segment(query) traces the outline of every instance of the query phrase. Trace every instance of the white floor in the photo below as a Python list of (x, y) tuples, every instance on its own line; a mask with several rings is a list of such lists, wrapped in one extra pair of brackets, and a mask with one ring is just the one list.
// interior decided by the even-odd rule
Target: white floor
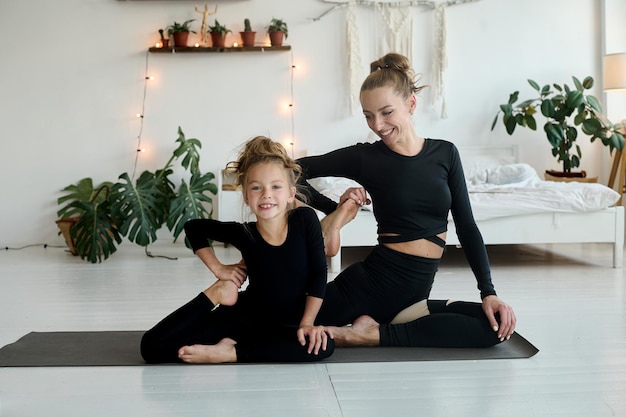
[[(576, 245), (489, 247), (495, 284), (500, 296), (516, 308), (519, 331), (541, 350), (534, 358), (510, 360), (346, 364), (177, 366), (41, 368), (0, 368), (0, 416), (91, 416), (296, 416), (397, 417), (548, 416), (587, 417), (626, 416), (626, 296), (624, 270), (611, 268), (611, 248), (607, 245)], [(178, 256), (178, 260), (148, 258), (140, 248), (128, 244), (101, 265), (90, 265), (68, 255), (63, 249), (38, 247), (0, 253), (0, 347), (32, 331), (83, 330), (144, 330), (203, 289), (214, 280), (197, 259), (183, 247), (162, 246), (149, 248), (155, 253)], [(445, 256), (432, 294), (433, 298), (478, 299), (475, 283), (460, 251), (452, 248)], [(219, 253), (237, 260), (235, 250), (218, 248)], [(364, 254), (356, 250), (344, 255), (344, 263)]]

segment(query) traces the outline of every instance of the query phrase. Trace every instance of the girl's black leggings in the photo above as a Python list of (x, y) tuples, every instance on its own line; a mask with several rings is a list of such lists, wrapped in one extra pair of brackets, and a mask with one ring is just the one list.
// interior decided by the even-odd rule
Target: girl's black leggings
[(233, 306), (221, 306), (217, 307), (201, 292), (198, 296), (169, 315), (151, 329), (146, 332), (142, 338), (140, 347), (142, 356), (147, 363), (167, 363), (182, 362), (178, 357), (178, 351), (183, 346), (197, 344), (212, 345), (227, 337), (238, 341), (235, 346), (238, 362), (315, 362), (329, 357), (334, 352), (334, 343), (329, 337), (326, 350), (320, 350), (318, 355), (307, 353), (308, 345), (302, 346), (297, 339), (297, 326), (276, 324), (255, 320), (255, 316), (248, 311), (245, 301), (240, 298), (239, 302)]

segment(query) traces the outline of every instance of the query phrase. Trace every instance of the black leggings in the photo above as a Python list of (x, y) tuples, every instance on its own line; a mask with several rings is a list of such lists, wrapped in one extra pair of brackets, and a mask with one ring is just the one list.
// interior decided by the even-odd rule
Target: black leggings
[(489, 347), (500, 343), (496, 333), (491, 327), (483, 311), (480, 303), (456, 301), (449, 304), (446, 300), (428, 300), (427, 303), (430, 314), (404, 324), (380, 324), (380, 346), (432, 347), (457, 348), (468, 348)]
[(328, 284), (322, 307), (318, 315), (318, 322), (325, 325), (343, 326), (352, 322), (361, 315), (368, 315), (380, 323), (390, 322), (399, 311), (417, 302), (428, 298), (439, 263), (439, 259), (425, 258), (403, 254), (380, 245), (375, 247), (365, 259), (350, 266), (340, 273), (333, 281)]
[(445, 301), (428, 300), (428, 306), (431, 314), (405, 324), (389, 324), (400, 311), (411, 305), (428, 298), (440, 260), (403, 254), (379, 244), (363, 261), (353, 264), (340, 273), (335, 280), (329, 283), (321, 310), (318, 316), (318, 322), (325, 325), (342, 326), (351, 323), (360, 315), (368, 315), (381, 324), (380, 329), (381, 345), (390, 346), (469, 347), (491, 346), (500, 342), (490, 325), (479, 303), (455, 302), (447, 306)]
[(241, 296), (239, 302), (233, 306), (219, 306), (217, 309), (204, 293), (200, 293), (198, 296), (169, 315), (143, 335), (141, 342), (141, 355), (147, 363), (167, 363), (182, 362), (178, 357), (178, 350), (185, 345), (202, 344), (207, 345), (214, 344), (227, 337), (237, 341), (236, 348), (237, 362), (315, 362), (329, 357), (334, 352), (334, 343), (329, 337), (326, 350), (320, 350), (317, 355), (307, 353), (308, 345), (302, 346), (297, 339), (297, 325), (278, 325), (255, 319), (255, 315), (246, 310), (246, 303)]

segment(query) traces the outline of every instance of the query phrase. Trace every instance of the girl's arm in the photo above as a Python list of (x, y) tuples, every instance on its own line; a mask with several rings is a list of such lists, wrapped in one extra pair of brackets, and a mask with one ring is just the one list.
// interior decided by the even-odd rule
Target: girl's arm
[(298, 340), (302, 346), (306, 346), (306, 336), (308, 336), (309, 341), (308, 352), (317, 355), (320, 349), (326, 350), (327, 344), (327, 335), (324, 329), (324, 326), (318, 325), (316, 327), (314, 323), (323, 301), (321, 298), (311, 296), (307, 296), (306, 299), (305, 310), (297, 332)]
[(217, 278), (218, 280), (231, 281), (239, 288), (243, 285), (247, 277), (247, 272), (245, 264), (242, 259), (238, 264), (226, 265), (221, 263), (216, 256), (212, 248), (207, 247), (196, 250), (196, 254), (201, 260), (211, 271)]

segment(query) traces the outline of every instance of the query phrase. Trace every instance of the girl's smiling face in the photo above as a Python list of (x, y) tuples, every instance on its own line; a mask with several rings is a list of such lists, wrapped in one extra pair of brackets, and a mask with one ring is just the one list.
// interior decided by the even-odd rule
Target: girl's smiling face
[(289, 205), (294, 202), (296, 192), (296, 188), (290, 182), (287, 171), (281, 164), (268, 162), (262, 162), (257, 164), (250, 168), (247, 176), (244, 195), (245, 201), (249, 206), (252, 212), (257, 216), (257, 220), (268, 220), (285, 214)]

